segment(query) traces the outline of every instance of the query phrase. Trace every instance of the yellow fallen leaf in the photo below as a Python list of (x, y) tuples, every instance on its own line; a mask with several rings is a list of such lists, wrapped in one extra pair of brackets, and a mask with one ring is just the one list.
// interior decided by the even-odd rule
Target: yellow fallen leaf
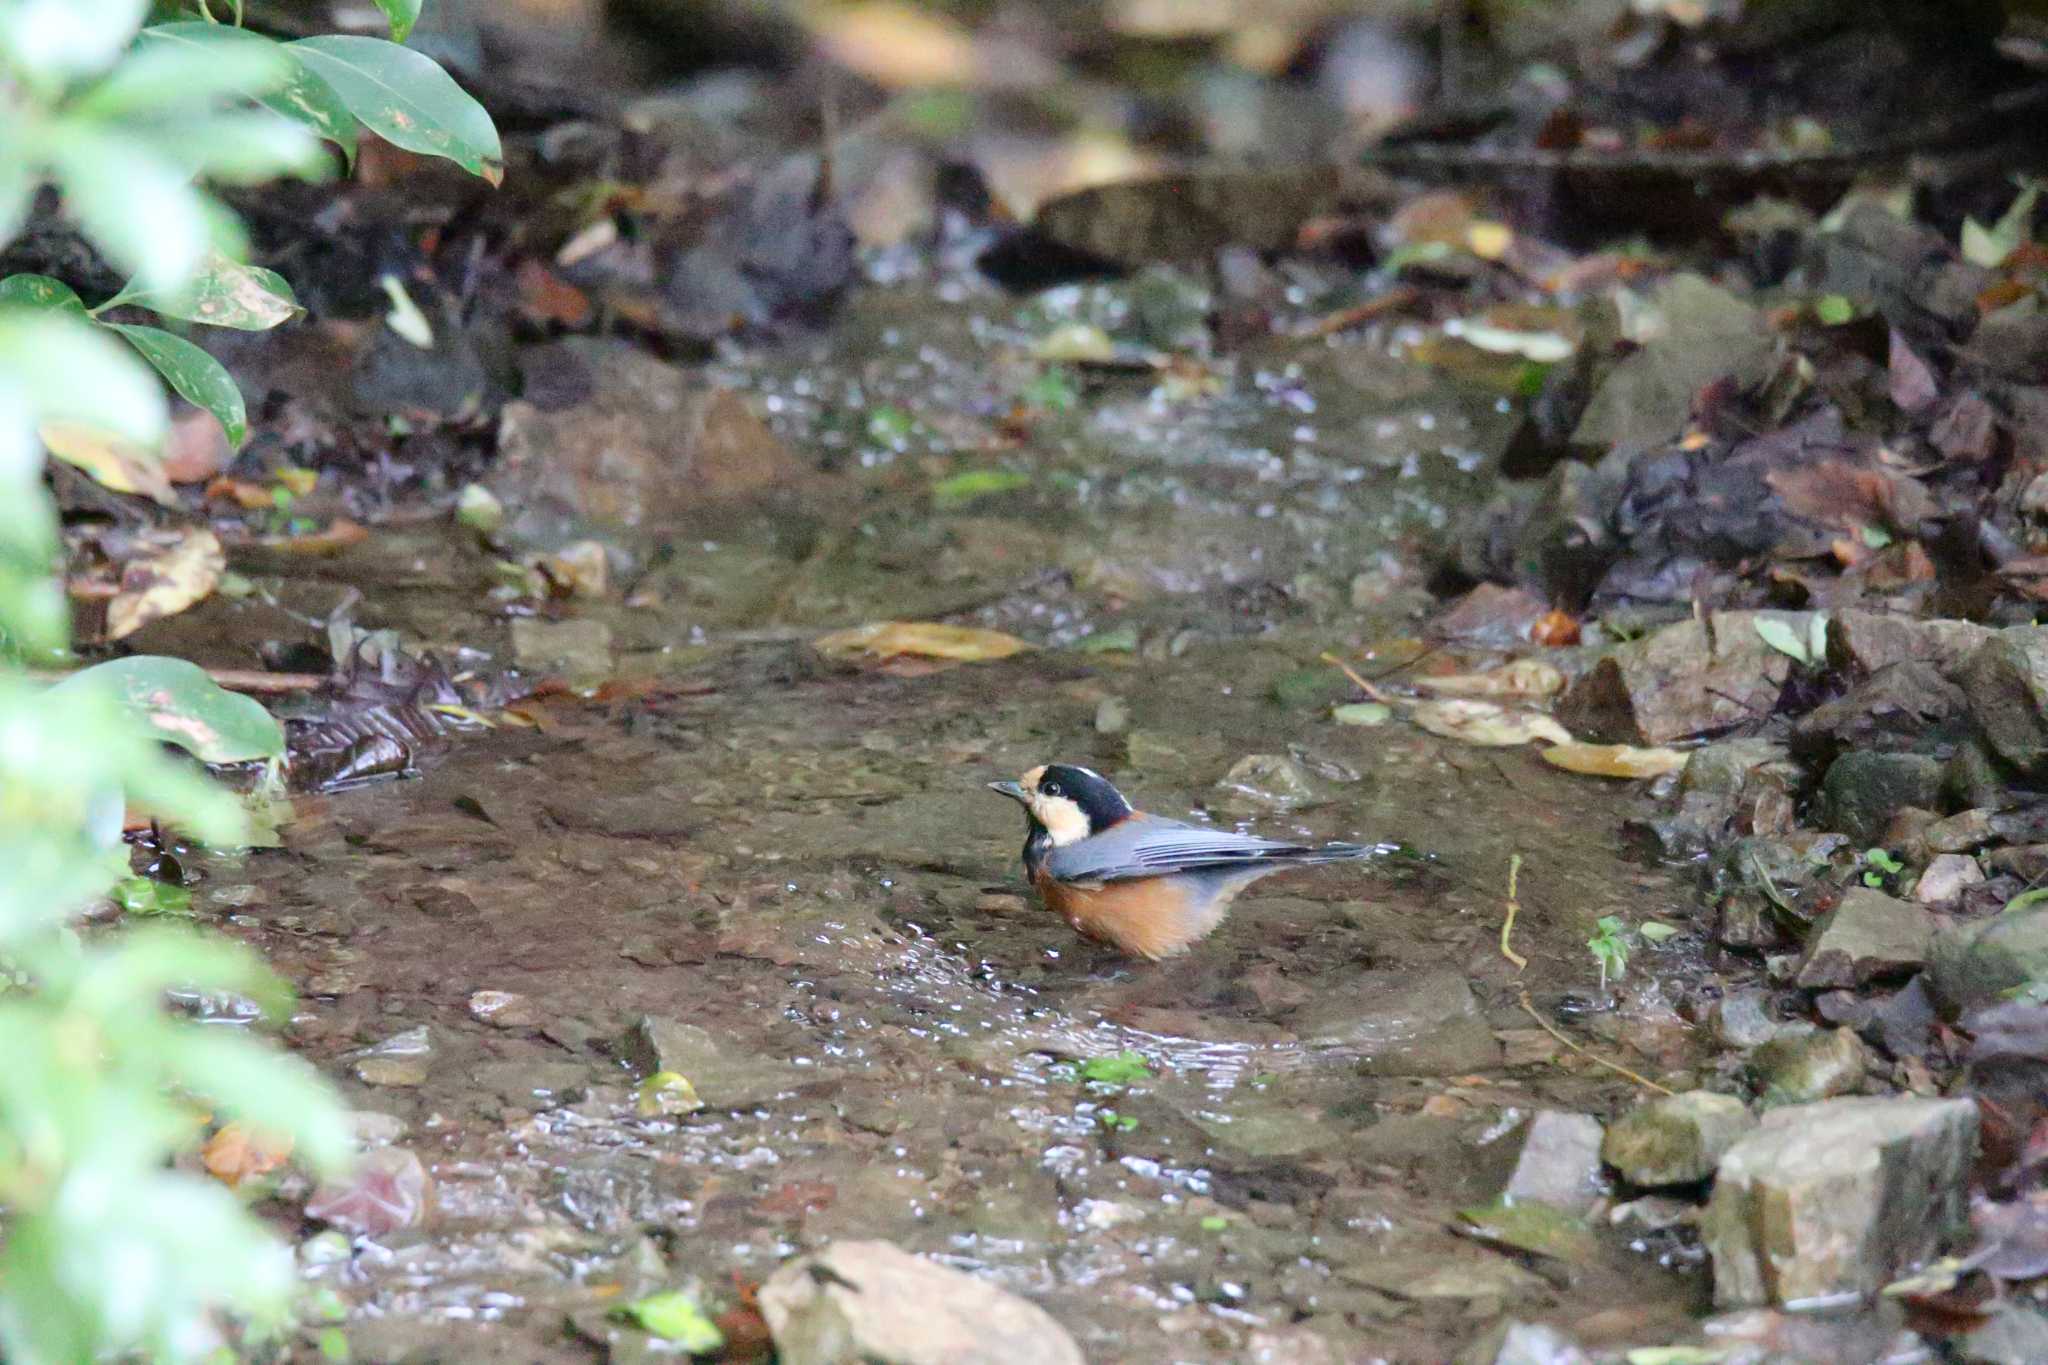
[(813, 7), (807, 20), (820, 48), (833, 61), (890, 89), (977, 85), (983, 68), (971, 34), (952, 19), (896, 0), (871, 0), (867, 3)]
[(1540, 752), (1544, 760), (1562, 769), (1582, 774), (1630, 779), (1650, 778), (1677, 771), (1685, 766), (1688, 756), (1679, 750), (1621, 745), (1595, 745), (1572, 742), (1558, 744)]
[(185, 610), (213, 593), (225, 568), (225, 555), (219, 540), (211, 530), (193, 528), (166, 547), (134, 558), (123, 567), (120, 588), (108, 605), (108, 639), (123, 639), (151, 622)]
[(1491, 702), (1465, 699), (1451, 699), (1416, 703), (1407, 710), (1410, 720), (1432, 734), (1486, 747), (1512, 747), (1540, 739), (1559, 744), (1574, 743), (1570, 734), (1554, 719), (1538, 712), (1508, 709)]
[(1498, 261), (1505, 255), (1514, 242), (1514, 232), (1505, 224), (1494, 220), (1476, 219), (1467, 228), (1467, 244), (1473, 255), (1487, 261)]
[(208, 1172), (230, 1188), (237, 1188), (244, 1180), (265, 1174), (284, 1165), (294, 1148), (290, 1135), (270, 1133), (251, 1128), (239, 1121), (232, 1121), (224, 1126), (205, 1143), (201, 1151), (201, 1159)]
[(1014, 636), (991, 630), (934, 623), (889, 621), (869, 624), (831, 633), (816, 640), (813, 647), (828, 657), (845, 658), (860, 656), (883, 658), (905, 655), (970, 662), (1001, 659), (1032, 648), (1030, 644)]
[(1419, 676), (1412, 679), (1414, 687), (1448, 696), (1539, 699), (1553, 696), (1563, 689), (1565, 679), (1560, 670), (1542, 660), (1524, 659), (1480, 672), (1429, 677)]
[(72, 421), (48, 421), (41, 424), (37, 433), (51, 455), (86, 472), (94, 481), (113, 492), (145, 495), (165, 506), (175, 505), (176, 500), (157, 453), (103, 428)]

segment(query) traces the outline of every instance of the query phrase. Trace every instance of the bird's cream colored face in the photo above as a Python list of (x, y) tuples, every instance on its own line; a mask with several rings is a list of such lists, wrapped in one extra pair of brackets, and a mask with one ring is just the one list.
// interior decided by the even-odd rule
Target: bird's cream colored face
[(1025, 793), (1026, 804), (1032, 815), (1047, 831), (1053, 846), (1063, 846), (1088, 837), (1091, 832), (1089, 819), (1077, 803), (1066, 796), (1049, 794), (1039, 789), (1047, 767), (1042, 765), (1025, 773), (1019, 782)]

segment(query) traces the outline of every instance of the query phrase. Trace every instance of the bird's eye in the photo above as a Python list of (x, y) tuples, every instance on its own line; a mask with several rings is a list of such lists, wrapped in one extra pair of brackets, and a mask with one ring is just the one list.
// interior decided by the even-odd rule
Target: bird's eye
[(1048, 797), (1058, 798), (1064, 795), (1062, 787), (1057, 782), (1045, 784), (1041, 788), (1041, 794)]

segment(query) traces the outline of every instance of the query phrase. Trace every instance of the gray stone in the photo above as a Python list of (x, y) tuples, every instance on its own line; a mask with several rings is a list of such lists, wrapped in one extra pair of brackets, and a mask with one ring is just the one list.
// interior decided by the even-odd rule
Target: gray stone
[[(1754, 628), (1762, 612), (1718, 612), (1705, 623), (1689, 620), (1667, 626), (1642, 639), (1620, 646), (1572, 684), (1557, 705), (1558, 719), (1576, 734), (1607, 742), (1662, 744), (1707, 731), (1724, 729), (1770, 713), (1794, 664), (1788, 656), (1766, 645)], [(1804, 639), (1810, 617), (1797, 613), (1771, 613)]]
[(1837, 905), (1818, 920), (1809, 935), (1797, 983), (1808, 989), (1861, 987), (1881, 978), (1902, 976), (1925, 963), (1935, 928), (1933, 917), (1921, 906), (1896, 899), (1869, 887), (1853, 887), (1845, 891)]
[(837, 1242), (818, 1252), (784, 1263), (760, 1289), (758, 1302), (783, 1365), (1085, 1365), (1083, 1354), (1064, 1328), (1038, 1306), (975, 1277), (910, 1254), (885, 1241)]
[(1968, 654), (1994, 634), (1989, 628), (1964, 621), (1930, 620), (1858, 610), (1842, 610), (1830, 616), (1829, 661), (1854, 676), (1864, 676), (1886, 666), (1909, 660), (1927, 660), (1948, 673), (1956, 669)]
[(539, 1023), (539, 1012), (530, 999), (524, 995), (500, 990), (479, 990), (468, 996), (467, 1009), (472, 1017), (501, 1028), (516, 1028), (531, 1027)]
[(1772, 770), (1796, 781), (1799, 769), (1790, 760), (1788, 747), (1784, 743), (1757, 737), (1747, 737), (1715, 741), (1692, 751), (1680, 776), (1679, 789), (1684, 794), (1698, 794), (1732, 799), (1739, 795), (1751, 774), (1759, 769)]
[(1830, 764), (1822, 781), (1823, 817), (1828, 827), (1842, 831), (1863, 844), (1881, 844), (1894, 814), (1903, 807), (1931, 808), (1939, 804), (1945, 775), (1942, 761), (1924, 754), (1853, 751), (1842, 754)]
[(736, 1054), (723, 1050), (705, 1029), (661, 1016), (642, 1015), (627, 1042), (627, 1060), (646, 1073), (672, 1071), (686, 1078), (709, 1109), (740, 1109), (766, 1103), (814, 1077), (786, 1063), (766, 1057)]
[(1922, 838), (1928, 849), (1935, 852), (1961, 853), (1971, 851), (1993, 841), (1997, 834), (1994, 822), (1997, 812), (1989, 808), (1972, 808), (1943, 819), (1928, 827)]
[(1780, 1024), (1770, 1016), (1766, 1006), (1766, 993), (1760, 988), (1749, 987), (1726, 991), (1711, 1009), (1711, 1022), (1716, 1039), (1725, 1047), (1747, 1051), (1768, 1041), (1780, 1030)]
[(427, 1026), (421, 1025), (397, 1034), (350, 1055), (351, 1071), (364, 1084), (396, 1088), (416, 1087), (424, 1083), (428, 1075), (433, 1046)]
[(475, 1090), (496, 1095), (507, 1103), (527, 1109), (547, 1108), (576, 1101), (591, 1082), (590, 1067), (573, 1061), (521, 1060), (514, 1059), (487, 1063), (477, 1068), (473, 1076)]
[(1709, 1177), (1726, 1151), (1757, 1125), (1757, 1120), (1737, 1097), (1702, 1091), (1691, 1091), (1639, 1104), (1609, 1128), (1600, 1155), (1633, 1185), (1647, 1187), (1691, 1184)]
[(1565, 1333), (1548, 1325), (1505, 1320), (1483, 1333), (1455, 1357), (1454, 1365), (1590, 1365), (1591, 1357)]
[(1967, 887), (1978, 884), (1985, 880), (1983, 872), (1974, 858), (1961, 854), (1943, 853), (1931, 859), (1916, 883), (1913, 894), (1915, 901), (1925, 905), (1946, 905), (1956, 900)]
[(1746, 1060), (1766, 1109), (1799, 1105), (1850, 1093), (1862, 1084), (1868, 1069), (1868, 1051), (1852, 1029), (1838, 1028), (1795, 1033), (1788, 1031), (1752, 1052)]
[(1776, 1110), (1723, 1156), (1701, 1230), (1714, 1264), (1717, 1305), (1793, 1304), (1842, 1294), (1871, 1295), (1910, 1267), (1931, 1257), (1966, 1230), (1966, 1185), (1978, 1124), (1976, 1106), (1965, 1100), (1886, 1098), (1837, 1100)]
[(603, 622), (581, 618), (558, 621), (550, 621), (535, 617), (519, 617), (511, 622), (511, 633), (514, 658), (522, 666), (534, 670), (561, 668), (576, 676), (606, 675), (612, 667), (611, 631)]
[(2020, 626), (2004, 629), (1972, 651), (1958, 674), (1980, 734), (1998, 756), (2025, 774), (2036, 774), (2048, 767), (2048, 626)]
[(1599, 1121), (1588, 1115), (1563, 1111), (1539, 1111), (1520, 1134), (1520, 1148), (1502, 1196), (1512, 1202), (1539, 1201), (1574, 1217), (1584, 1217), (1601, 1197), (1601, 1161), (1602, 1129)]
[(1099, 733), (1107, 735), (1121, 734), (1128, 729), (1130, 721), (1130, 709), (1128, 703), (1121, 698), (1112, 696), (1103, 698), (1097, 707), (1094, 719), (1094, 728)]
[(1950, 1018), (1996, 1001), (2015, 988), (2048, 978), (2048, 904), (2036, 904), (1983, 919), (1955, 924), (1936, 934), (1930, 951), (1927, 976), (1931, 995), (1943, 1015)]
[(1318, 794), (1312, 778), (1303, 766), (1290, 756), (1278, 754), (1249, 754), (1238, 760), (1216, 785), (1227, 794), (1228, 802), (1240, 808), (1256, 807), (1274, 810), (1288, 810), (1314, 801)]
[(1500, 1048), (1463, 975), (1452, 971), (1384, 971), (1360, 973), (1351, 978), (1345, 993), (1305, 1007), (1288, 1022), (1309, 1047), (1356, 1057), (1365, 1074), (1441, 1076), (1488, 1069), (1500, 1065)]
[(2048, 1360), (2048, 1319), (2037, 1309), (2014, 1301), (1991, 1306), (1989, 1320), (1960, 1339), (1959, 1359), (1969, 1365), (2037, 1365)]
[(1794, 727), (1792, 745), (1801, 755), (1831, 757), (1846, 751), (1910, 749), (1931, 732), (1946, 726), (1959, 733), (1968, 704), (1962, 690), (1943, 676), (1935, 664), (1909, 659), (1882, 668), (1837, 699), (1819, 705), (1800, 718)]

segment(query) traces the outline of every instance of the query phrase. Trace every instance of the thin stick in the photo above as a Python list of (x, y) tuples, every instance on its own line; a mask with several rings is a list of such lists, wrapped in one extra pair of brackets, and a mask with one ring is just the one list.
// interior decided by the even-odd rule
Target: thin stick
[(1345, 662), (1332, 653), (1325, 651), (1320, 656), (1321, 660), (1336, 667), (1370, 699), (1388, 704), (1396, 703), (1399, 699), (1389, 695), (1359, 674)]
[(1640, 1085), (1664, 1095), (1671, 1097), (1675, 1092), (1617, 1063), (1607, 1060), (1571, 1039), (1539, 1014), (1533, 1006), (1525, 986), (1519, 993), (1519, 1004), (1539, 1026), (1561, 1043), (1599, 1065), (1615, 1072)]
[(1511, 948), (1511, 935), (1519, 909), (1517, 894), (1518, 873), (1523, 860), (1521, 854), (1515, 853), (1511, 858), (1508, 880), (1506, 911), (1500, 934), (1500, 950), (1503, 957), (1514, 963), (1518, 972), (1526, 968), (1529, 961)]

